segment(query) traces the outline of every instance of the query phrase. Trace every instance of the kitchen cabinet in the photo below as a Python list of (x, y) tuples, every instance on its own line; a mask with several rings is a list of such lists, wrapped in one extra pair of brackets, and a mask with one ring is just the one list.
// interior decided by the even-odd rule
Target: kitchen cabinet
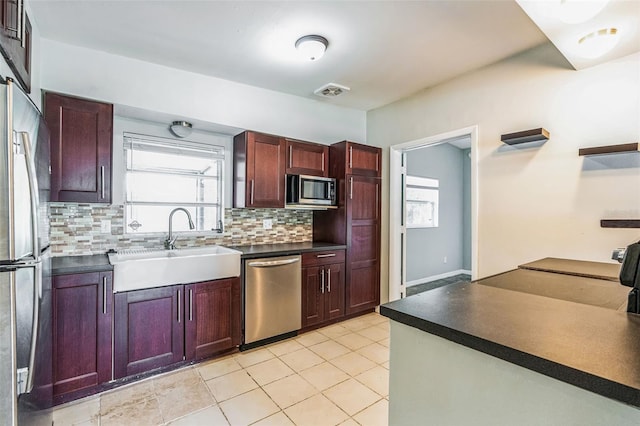
[(330, 160), (331, 176), (336, 178), (348, 175), (370, 176), (381, 177), (381, 165), (382, 157), (380, 148), (356, 143), (348, 141), (343, 141), (330, 146)]
[(326, 241), (347, 245), (345, 267), (345, 314), (349, 315), (373, 309), (380, 303), (380, 255), (381, 221), (381, 188), (380, 167), (381, 149), (348, 142), (341, 142), (330, 146), (330, 168), (332, 175), (338, 182), (338, 209), (323, 211), (314, 211), (313, 237), (314, 241)]
[(302, 254), (302, 327), (309, 327), (342, 317), (345, 313), (345, 250), (306, 253)]
[(234, 137), (234, 207), (241, 208), (285, 208), (285, 189), (286, 143), (284, 138), (250, 131), (246, 131)]
[(22, 87), (29, 94), (31, 90), (31, 61), (32, 39), (32, 27), (29, 18), (24, 9), (24, 0), (0, 0), (0, 49), (4, 58)]
[(52, 321), (53, 349), (53, 394), (56, 399), (61, 400), (69, 393), (93, 387), (112, 379), (111, 360), (113, 304), (112, 291), (112, 272), (95, 272), (53, 276), (53, 317)]
[(115, 296), (115, 329), (114, 358), (115, 378), (120, 378), (171, 365), (186, 360), (201, 359), (232, 348), (240, 344), (241, 336), (241, 290), (239, 277), (206, 282), (162, 287), (118, 293)]
[(286, 149), (287, 161), (286, 174), (297, 174), (317, 176), (328, 177), (329, 169), (329, 147), (324, 145), (308, 142), (286, 139)]
[(185, 359), (190, 360), (203, 359), (240, 345), (241, 341), (241, 288), (240, 277), (187, 285), (185, 291), (186, 298), (185, 319)]
[(51, 132), (51, 201), (99, 203), (111, 203), (111, 172), (113, 129), (113, 106), (114, 105), (47, 92), (44, 99), (45, 119)]

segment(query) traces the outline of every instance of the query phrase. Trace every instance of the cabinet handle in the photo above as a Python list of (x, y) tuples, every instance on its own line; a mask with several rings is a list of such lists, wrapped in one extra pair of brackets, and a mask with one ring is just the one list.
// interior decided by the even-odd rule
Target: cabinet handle
[(180, 323), (181, 321), (181, 290), (178, 290), (178, 294), (177, 309), (177, 322)]
[(103, 293), (103, 314), (106, 314), (107, 312), (107, 277), (105, 276), (104, 275), (102, 279)]
[(331, 291), (331, 273), (330, 268), (327, 268), (327, 287), (329, 294)]
[(254, 180), (251, 180), (250, 195), (250, 204), (253, 205), (254, 201)]
[(191, 289), (189, 289), (189, 321), (193, 321), (193, 290)]
[(353, 199), (353, 177), (351, 177), (350, 180), (350, 199)]
[(325, 272), (323, 268), (321, 271), (321, 293), (324, 294), (325, 292)]
[(104, 199), (105, 197), (105, 167), (103, 166), (100, 167), (101, 183), (101, 199)]
[(318, 258), (323, 258), (334, 257), (337, 255), (334, 253), (331, 253), (327, 254), (322, 254), (315, 256)]
[(289, 145), (289, 168), (292, 168), (292, 145)]
[(351, 145), (349, 148), (349, 167), (351, 170), (352, 166), (353, 148)]
[(321, 169), (324, 173), (325, 169), (325, 154), (323, 151), (322, 156), (322, 169)]

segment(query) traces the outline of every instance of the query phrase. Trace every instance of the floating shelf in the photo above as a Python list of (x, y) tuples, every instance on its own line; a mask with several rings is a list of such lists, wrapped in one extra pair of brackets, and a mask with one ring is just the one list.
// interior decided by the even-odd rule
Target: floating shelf
[(635, 143), (630, 143), (614, 145), (603, 146), (587, 148), (583, 148), (579, 149), (579, 156), (598, 155), (620, 153), (640, 152), (639, 143)]
[(600, 220), (600, 226), (604, 228), (640, 228), (640, 219), (612, 219), (608, 220)]
[(530, 142), (539, 141), (547, 141), (550, 136), (549, 132), (543, 128), (533, 129), (524, 131), (501, 135), (501, 141), (506, 144), (513, 145)]

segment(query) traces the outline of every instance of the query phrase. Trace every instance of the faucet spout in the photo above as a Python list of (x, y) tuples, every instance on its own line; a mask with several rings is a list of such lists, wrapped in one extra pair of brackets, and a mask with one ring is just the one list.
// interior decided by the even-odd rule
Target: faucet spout
[(169, 233), (167, 238), (165, 239), (164, 244), (165, 249), (170, 250), (175, 249), (175, 242), (177, 237), (173, 235), (172, 227), (172, 223), (173, 215), (178, 211), (182, 211), (187, 215), (189, 227), (192, 231), (195, 227), (190, 214), (189, 211), (181, 207), (173, 209), (169, 215)]

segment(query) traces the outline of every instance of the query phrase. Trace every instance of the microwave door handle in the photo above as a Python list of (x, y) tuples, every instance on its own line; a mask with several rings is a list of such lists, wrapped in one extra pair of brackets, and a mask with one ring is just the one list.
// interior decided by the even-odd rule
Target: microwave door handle
[(31, 213), (32, 243), (33, 255), (34, 259), (39, 260), (40, 256), (40, 251), (38, 238), (39, 234), (38, 229), (38, 216), (39, 196), (36, 175), (36, 169), (32, 153), (33, 153), (32, 146), (28, 132), (18, 132), (22, 140), (22, 145), (23, 147), (29, 186), (30, 195)]

